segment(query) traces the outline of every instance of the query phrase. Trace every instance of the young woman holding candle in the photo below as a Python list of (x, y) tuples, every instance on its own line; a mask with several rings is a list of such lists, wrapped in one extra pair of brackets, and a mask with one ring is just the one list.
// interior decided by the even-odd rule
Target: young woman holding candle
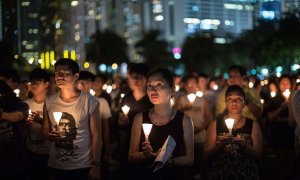
[[(229, 86), (225, 94), (226, 108), (226, 115), (214, 121), (212, 121), (208, 129), (206, 138), (205, 151), (206, 155), (210, 158), (211, 171), (209, 174), (209, 179), (259, 179), (259, 174), (256, 160), (260, 157), (262, 149), (262, 135), (259, 126), (257, 122), (242, 116), (242, 110), (245, 105), (245, 94), (242, 88), (237, 85)], [(235, 119), (234, 120), (232, 131), (231, 135), (224, 121), (229, 118)]]
[[(174, 87), (173, 74), (168, 70), (161, 67), (150, 72), (147, 77), (147, 82), (146, 89), (150, 100), (154, 105), (154, 107), (144, 112), (137, 114), (134, 120), (132, 128), (131, 141), (129, 153), (129, 160), (137, 164), (137, 175), (136, 179), (181, 179), (188, 178), (185, 173), (186, 167), (190, 166), (193, 162), (194, 154), (194, 148), (193, 146), (194, 140), (192, 120), (181, 112), (176, 110), (170, 105), (170, 101), (174, 93)], [(165, 164), (164, 168), (155, 173), (152, 171), (151, 167), (158, 152), (170, 134), (176, 142), (176, 145), (171, 157)], [(149, 142), (144, 142), (145, 139), (142, 127), (142, 123), (149, 123), (153, 124), (149, 137)]]

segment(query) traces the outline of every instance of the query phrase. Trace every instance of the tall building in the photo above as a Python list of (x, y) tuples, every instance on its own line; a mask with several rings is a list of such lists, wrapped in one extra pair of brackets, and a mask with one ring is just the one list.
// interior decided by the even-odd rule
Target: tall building
[(261, 5), (261, 9), (260, 12), (261, 18), (268, 20), (272, 20), (277, 21), (275, 20), (280, 20), (282, 15), (283, 5), (282, 0), (263, 0)]
[(221, 1), (187, 0), (177, 1), (173, 0), (163, 1), (159, 0), (145, 1), (145, 30), (152, 29), (160, 29), (163, 33), (166, 39), (175, 47), (180, 47), (186, 35), (192, 34), (196, 32), (209, 32), (214, 34), (215, 36), (223, 38), (230, 34), (233, 36), (238, 36), (245, 30), (252, 29), (257, 17), (258, 12), (257, 9), (258, 3), (254, 0), (219, 0)]

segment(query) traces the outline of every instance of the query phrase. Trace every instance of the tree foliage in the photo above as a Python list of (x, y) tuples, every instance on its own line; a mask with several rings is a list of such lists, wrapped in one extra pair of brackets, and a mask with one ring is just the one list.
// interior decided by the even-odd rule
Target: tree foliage
[(117, 63), (119, 64), (124, 62), (128, 62), (129, 60), (127, 53), (127, 45), (125, 40), (121, 37), (112, 31), (108, 30), (103, 30), (105, 31), (98, 31), (91, 36), (90, 38), (90, 42), (86, 44), (86, 58), (90, 61), (94, 62), (97, 66), (100, 64), (108, 64)]
[(168, 48), (169, 45), (167, 41), (160, 38), (160, 31), (156, 30), (152, 30), (148, 32), (144, 34), (144, 35), (135, 45), (136, 52), (144, 58), (145, 63), (146, 63), (152, 67), (159, 66), (168, 66), (170, 63), (172, 59), (172, 55)]

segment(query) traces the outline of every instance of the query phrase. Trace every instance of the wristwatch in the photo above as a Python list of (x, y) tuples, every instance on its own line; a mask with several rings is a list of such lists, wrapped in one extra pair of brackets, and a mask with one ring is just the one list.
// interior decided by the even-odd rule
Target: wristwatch
[(98, 167), (100, 166), (100, 161), (92, 161), (91, 165)]

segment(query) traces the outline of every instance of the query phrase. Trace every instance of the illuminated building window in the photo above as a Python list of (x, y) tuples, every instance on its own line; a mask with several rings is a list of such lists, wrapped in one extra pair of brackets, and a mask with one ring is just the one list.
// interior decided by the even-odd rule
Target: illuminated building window
[(22, 1), (21, 6), (26, 7), (26, 6), (30, 6), (30, 2), (25, 2), (27, 1), (23, 2)]
[(161, 15), (157, 15), (159, 16), (155, 16), (154, 19), (156, 21), (163, 21), (164, 17)]

